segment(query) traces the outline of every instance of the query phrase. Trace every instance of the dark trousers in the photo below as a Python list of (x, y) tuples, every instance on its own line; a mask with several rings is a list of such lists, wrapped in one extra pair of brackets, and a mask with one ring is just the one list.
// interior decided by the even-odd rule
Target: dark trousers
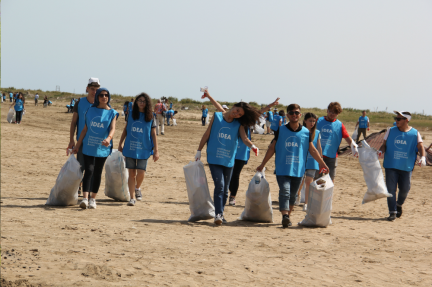
[[(83, 154), (84, 158), (85, 167), (85, 171), (83, 181), (83, 192), (90, 192), (97, 193), (99, 189), (101, 181), (101, 177), (104, 165), (107, 158), (96, 157), (90, 156)], [(91, 187), (92, 179), (93, 177), (93, 183)]]
[(19, 123), (21, 122), (22, 116), (23, 111), (16, 111), (16, 122)]
[(235, 162), (231, 179), (229, 187), (230, 192), (230, 196), (231, 196), (235, 197), (237, 193), (239, 186), (239, 180), (241, 172), (244, 166), (247, 162), (248, 161), (239, 160), (235, 159)]
[(202, 125), (205, 126), (206, 117), (202, 117), (201, 121), (202, 119)]

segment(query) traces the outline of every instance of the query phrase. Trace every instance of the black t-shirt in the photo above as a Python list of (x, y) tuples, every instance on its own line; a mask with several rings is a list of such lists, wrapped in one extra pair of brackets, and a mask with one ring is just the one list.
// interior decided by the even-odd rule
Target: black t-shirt
[[(288, 122), (285, 126), (291, 131), (293, 132), (297, 132), (301, 131), (303, 126), (300, 123), (298, 129), (294, 131), (290, 126)], [(273, 140), (271, 141), (277, 141), (279, 133), (279, 131), (282, 126), (278, 129), (278, 130), (274, 132), (274, 136), (275, 135)], [(310, 133), (309, 138), (309, 142), (313, 142), (312, 135), (312, 133)]]

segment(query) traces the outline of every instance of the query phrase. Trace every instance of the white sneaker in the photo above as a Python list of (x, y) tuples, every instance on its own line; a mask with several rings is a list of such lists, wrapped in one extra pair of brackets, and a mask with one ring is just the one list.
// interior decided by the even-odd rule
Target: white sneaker
[(140, 188), (136, 189), (138, 188), (135, 189), (136, 200), (141, 201), (142, 199), (141, 189)]
[(306, 213), (307, 209), (307, 204), (304, 204), (303, 208), (303, 212), (304, 210)]
[(217, 225), (222, 225), (223, 219), (222, 221), (222, 216), (223, 215), (220, 214), (216, 215), (216, 216), (214, 220), (214, 223)]
[(96, 209), (96, 203), (94, 198), (91, 198), (89, 201), (89, 209)]
[(136, 202), (136, 200), (134, 199), (130, 199), (130, 200), (127, 205), (130, 206), (134, 206)]
[(88, 204), (88, 200), (89, 199), (85, 198), (81, 201), (80, 206), (82, 209), (87, 209), (89, 202)]

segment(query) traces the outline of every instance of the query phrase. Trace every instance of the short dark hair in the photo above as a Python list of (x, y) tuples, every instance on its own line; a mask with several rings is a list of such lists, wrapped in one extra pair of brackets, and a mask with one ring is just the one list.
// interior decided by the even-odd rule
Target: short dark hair
[(297, 104), (291, 104), (287, 106), (287, 112), (292, 111), (298, 109), (301, 111), (301, 107)]
[(367, 111), (365, 110), (363, 110), (362, 113)]
[(284, 117), (285, 116), (285, 112), (282, 110), (280, 110), (279, 113), (280, 116)]

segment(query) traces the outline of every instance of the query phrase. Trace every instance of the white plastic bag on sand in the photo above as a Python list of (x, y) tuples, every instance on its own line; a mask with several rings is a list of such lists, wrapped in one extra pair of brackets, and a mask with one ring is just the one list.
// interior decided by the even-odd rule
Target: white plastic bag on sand
[(211, 219), (215, 217), (215, 210), (214, 205), (209, 192), (208, 185), (206, 177), (203, 163), (199, 160), (198, 161), (192, 162), (183, 167), (184, 171), (187, 188), (189, 203), (191, 214), (188, 220), (193, 222), (195, 221), (202, 220)]
[(273, 222), (272, 215), (273, 215), (271, 198), (269, 184), (265, 178), (264, 171), (262, 172), (257, 172), (250, 182), (248, 189), (246, 193), (245, 208), (238, 220), (243, 220), (259, 222)]
[(120, 151), (114, 149), (111, 155), (107, 159), (105, 165), (105, 195), (111, 198), (119, 201), (128, 202), (130, 199), (130, 195), (128, 185), (128, 171), (125, 166), (125, 161), (124, 157)]
[(16, 118), (15, 111), (12, 107), (10, 110), (9, 108), (9, 111), (7, 115), (7, 121), (10, 123), (12, 123), (16, 121)]
[(121, 116), (125, 116), (125, 112), (123, 111), (122, 110)]
[(177, 124), (176, 119), (172, 119), (174, 127), (175, 126), (177, 126)]
[(303, 180), (303, 184), (300, 194), (301, 192), (300, 203), (305, 203), (305, 191), (306, 187), (305, 178)]
[[(312, 182), (310, 186), (308, 200), (307, 213), (304, 220), (297, 224), (304, 226), (325, 227), (331, 224), (331, 220), (330, 216), (332, 207), (332, 198), (334, 185), (329, 175), (327, 174), (322, 177)], [(322, 180), (326, 183), (319, 184), (316, 182), (321, 182)]]
[(260, 125), (255, 124), (254, 127), (254, 133), (257, 134), (264, 134), (264, 129), (259, 126)]
[(355, 141), (357, 141), (358, 134), (358, 130), (356, 127), (355, 130), (353, 133), (351, 138)]
[(208, 119), (211, 117), (207, 116), (206, 118), (205, 125), (208, 125), (210, 120)]
[(393, 197), (388, 191), (384, 179), (383, 174), (380, 163), (378, 159), (377, 151), (369, 146), (366, 141), (362, 140), (362, 147), (358, 149), (359, 151), (359, 161), (361, 166), (363, 170), (364, 178), (367, 185), (368, 189), (363, 199), (362, 204), (376, 200), (380, 198), (389, 197)]
[(49, 197), (46, 203), (46, 205), (64, 206), (75, 205), (78, 203), (78, 191), (80, 183), (83, 177), (78, 160), (73, 156), (75, 155), (70, 155), (68, 159), (61, 169), (57, 178), (55, 185), (51, 190)]

